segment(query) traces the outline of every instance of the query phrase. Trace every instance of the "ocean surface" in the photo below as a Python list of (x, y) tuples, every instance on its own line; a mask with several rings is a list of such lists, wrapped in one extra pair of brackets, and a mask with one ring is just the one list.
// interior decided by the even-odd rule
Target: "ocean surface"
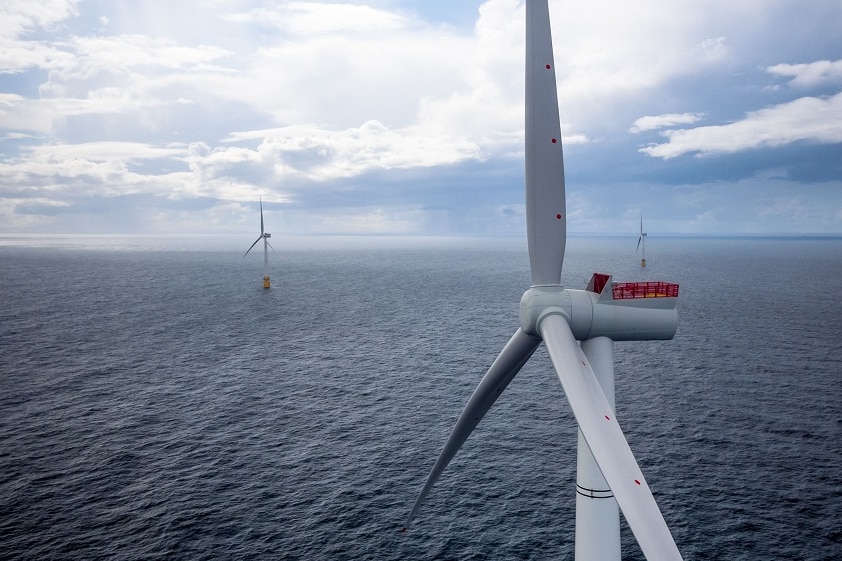
[[(252, 239), (78, 238), (0, 237), (0, 560), (170, 559), (177, 560), (490, 560), (573, 559), (576, 425), (544, 349), (539, 349), (476, 430), (439, 481), (408, 533), (401, 532), (404, 520), (465, 402), (518, 324), (518, 302), (529, 285), (528, 257), (521, 240), (380, 239), (275, 240), (270, 258), (271, 290), (261, 289), (262, 255), (241, 256)], [(678, 335), (673, 341), (616, 343), (617, 415), (685, 560), (842, 560), (842, 239), (758, 239), (648, 238), (646, 269), (640, 269), (635, 238), (569, 238), (562, 283), (582, 289), (594, 271), (614, 274), (615, 280), (664, 280), (680, 283)], [(644, 559), (623, 522), (623, 559)]]

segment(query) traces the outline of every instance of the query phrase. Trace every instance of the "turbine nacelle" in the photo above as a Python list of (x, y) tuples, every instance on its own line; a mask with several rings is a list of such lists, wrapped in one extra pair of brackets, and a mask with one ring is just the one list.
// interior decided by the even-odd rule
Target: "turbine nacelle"
[(540, 340), (540, 324), (547, 316), (555, 314), (564, 316), (574, 337), (580, 341), (603, 336), (615, 341), (668, 340), (675, 336), (678, 324), (677, 297), (667, 296), (668, 292), (658, 293), (654, 291), (649, 295), (616, 298), (615, 294), (623, 296), (625, 287), (632, 285), (645, 285), (678, 286), (665, 283), (625, 283), (610, 285), (610, 289), (598, 293), (587, 290), (566, 289), (559, 285), (533, 286), (523, 294), (520, 304), (520, 324), (523, 332)]

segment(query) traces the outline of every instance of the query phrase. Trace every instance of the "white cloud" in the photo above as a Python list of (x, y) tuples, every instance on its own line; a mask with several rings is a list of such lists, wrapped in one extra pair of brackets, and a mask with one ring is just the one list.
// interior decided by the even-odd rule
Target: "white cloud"
[(653, 0), (643, 3), (598, 0), (590, 2), (557, 1), (551, 3), (556, 64), (560, 85), (560, 96), (564, 101), (564, 113), (567, 119), (576, 118), (577, 128), (583, 128), (580, 123), (598, 119), (611, 103), (642, 95), (677, 77), (692, 75), (726, 63), (735, 56), (728, 37), (723, 32), (733, 33), (740, 32), (736, 22), (758, 21), (757, 16), (765, 13), (761, 2), (728, 2), (724, 0), (694, 0), (678, 3), (667, 0)]
[(77, 0), (4, 0), (0, 5), (0, 41), (12, 38), (17, 38), (33, 28), (48, 28), (76, 13)]
[(51, 71), (47, 82), (38, 89), (42, 97), (83, 99), (95, 96), (97, 91), (119, 89), (123, 97), (142, 96), (154, 102), (161, 92), (156, 90), (169, 74), (181, 75), (180, 80), (187, 81), (200, 72), (225, 72), (229, 70), (211, 64), (232, 54), (227, 50), (212, 46), (202, 45), (195, 47), (184, 46), (170, 39), (156, 38), (136, 34), (110, 37), (77, 37), (68, 44), (68, 53), (72, 53), (72, 59)]
[(667, 114), (655, 116), (645, 116), (640, 118), (635, 121), (629, 131), (635, 133), (671, 127), (683, 124), (692, 124), (702, 119), (704, 115), (696, 113), (689, 113), (673, 114)]
[(66, 145), (44, 144), (26, 150), (37, 160), (41, 161), (58, 162), (66, 160), (88, 160), (94, 162), (127, 162), (148, 159), (173, 158), (183, 156), (186, 152), (186, 147), (182, 145), (154, 146), (143, 143), (121, 142), (107, 142), (103, 141)]
[(34, 200), (47, 196), (60, 198), (55, 201), (59, 207), (65, 204), (60, 197), (99, 196), (107, 197), (139, 193), (167, 194), (172, 192), (173, 186), (183, 181), (163, 170), (154, 176), (133, 171), (132, 166), (146, 160), (165, 160), (176, 161), (186, 155), (186, 147), (154, 147), (140, 143), (112, 142), (94, 142), (85, 144), (65, 145), (42, 144), (26, 148), (19, 159), (0, 162), (0, 183), (19, 185), (19, 191), (28, 193), (27, 200)]
[(24, 40), (26, 33), (34, 29), (50, 28), (75, 13), (77, 1), (73, 0), (4, 0), (0, 5), (0, 75), (17, 73), (33, 67), (47, 69), (60, 67), (72, 60), (72, 56), (63, 50), (43, 41)]
[(744, 119), (730, 124), (666, 131), (661, 133), (668, 138), (668, 142), (645, 147), (639, 151), (651, 156), (667, 159), (690, 153), (708, 154), (713, 153), (730, 153), (763, 147), (779, 146), (801, 141), (824, 143), (842, 143), (842, 93), (829, 98), (803, 97), (787, 103), (749, 113)]
[(287, 33), (300, 37), (311, 35), (335, 34), (345, 32), (364, 33), (394, 32), (405, 28), (405, 19), (396, 14), (364, 5), (309, 2), (291, 2), (286, 4), (280, 4), (272, 9), (258, 8), (243, 12), (227, 14), (223, 18), (229, 21), (273, 26)]
[(377, 121), (369, 121), (359, 127), (336, 131), (321, 129), (312, 125), (303, 125), (266, 130), (232, 133), (226, 141), (237, 142), (252, 139), (261, 139), (259, 147), (251, 152), (261, 161), (274, 162), (276, 172), (281, 176), (287, 174), (317, 181), (323, 181), (356, 176), (375, 169), (385, 170), (450, 165), (466, 160), (481, 157), (481, 148), (473, 142), (441, 136), (428, 135), (414, 127), (391, 129)]
[(71, 62), (73, 58), (71, 54), (51, 46), (33, 42), (9, 40), (2, 40), (0, 44), (0, 75), (17, 73), (35, 67), (45, 69), (59, 68)]
[(833, 84), (842, 82), (842, 60), (831, 61), (829, 60), (823, 60), (804, 64), (779, 64), (766, 68), (769, 73), (785, 77), (791, 77), (790, 84), (797, 87), (807, 88), (827, 84)]
[[(523, 1), (492, 0), (482, 3), (472, 27), (447, 22), (447, 3), (236, 1), (126, 4), (36, 0), (0, 1), (0, 208), (67, 208), (77, 196), (108, 197), (137, 193), (161, 203), (154, 219), (190, 228), (197, 223), (183, 206), (165, 207), (171, 199), (212, 198), (221, 218), (238, 202), (258, 197), (317, 215), (296, 217), (295, 225), (315, 231), (343, 224), (355, 231), (417, 232), (457, 217), (471, 228), (492, 230), (504, 215), (522, 226), (520, 170), (523, 146)], [(664, 140), (641, 151), (665, 161), (682, 154), (730, 152), (802, 141), (838, 142), (840, 97), (793, 97), (793, 89), (751, 90), (759, 68), (795, 87), (833, 86), (841, 81), (838, 54), (822, 46), (817, 30), (838, 1), (754, 0), (651, 0), (643, 4), (617, 0), (550, 0), (565, 146), (580, 144), (568, 159), (571, 178), (581, 177), (581, 158), (631, 162), (628, 168), (644, 176), (652, 160), (609, 152), (621, 149), (634, 155), (628, 132), (664, 133)], [(447, 180), (474, 196), (494, 188), (486, 214), (457, 210), (457, 196), (440, 205), (418, 203)], [(584, 221), (611, 211), (609, 207), (586, 208), (571, 190), (570, 211)], [(812, 23), (816, 44), (788, 25), (794, 13)], [(488, 161), (490, 185), (457, 173)], [(694, 125), (722, 114), (746, 116), (737, 122), (705, 127)], [(812, 59), (788, 50), (797, 40), (810, 45)], [(401, 199), (400, 181), (412, 182), (412, 200)], [(348, 206), (347, 190), (360, 186), (361, 199)], [(813, 60), (828, 59), (808, 64), (772, 64), (778, 60)], [(623, 174), (623, 166), (598, 171), (607, 176)], [(704, 81), (706, 91), (692, 91)]]
[[(13, 94), (0, 94), (0, 128), (15, 131), (26, 131), (47, 137), (57, 135), (68, 119), (88, 115), (118, 114), (123, 115), (141, 111), (171, 103), (152, 98), (141, 98), (122, 88), (103, 88), (91, 92), (84, 98), (68, 98), (64, 97), (31, 99)], [(147, 125), (145, 121), (138, 119), (135, 124)]]
[(80, 70), (91, 73), (104, 69), (129, 68), (138, 66), (174, 69), (193, 70), (197, 67), (231, 55), (231, 51), (210, 45), (188, 46), (182, 45), (171, 39), (152, 37), (138, 34), (107, 37), (79, 37), (74, 39), (71, 45), (78, 58)]
[(727, 59), (733, 53), (727, 43), (726, 37), (717, 37), (715, 38), (707, 38), (697, 44), (694, 50), (699, 60), (709, 64), (719, 63)]

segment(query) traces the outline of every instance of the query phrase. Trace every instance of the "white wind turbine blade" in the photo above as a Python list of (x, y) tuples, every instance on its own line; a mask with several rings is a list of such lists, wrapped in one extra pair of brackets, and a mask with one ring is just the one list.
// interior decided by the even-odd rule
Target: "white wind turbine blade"
[(537, 2), (527, 1), (526, 6), (526, 113), (525, 128), (526, 132), (525, 161), (526, 205), (528, 244), (533, 285), (556, 285), (560, 283), (566, 240), (566, 216), (564, 170), (556, 83), (549, 16), (547, 2)]
[(263, 239), (263, 236), (262, 235), (255, 240), (255, 241), (246, 252), (245, 252), (243, 257), (245, 257), (256, 244), (262, 239)]
[(682, 560), (681, 556), (661, 513), (616, 419), (615, 414), (584, 354), (577, 343), (565, 318), (557, 314), (551, 314), (542, 320), (539, 327), (550, 357), (581, 431), (595, 459), (643, 553), (648, 560)]
[(449, 463), (499, 396), (532, 355), (541, 342), (518, 329), (493, 363), (473, 393), (459, 417), (405, 523), (405, 528), (409, 526), (429, 492)]
[(261, 237), (263, 237), (265, 232), (264, 229), (264, 222), (262, 206), (262, 196), (259, 200), (260, 206), (261, 227)]
[(640, 231), (636, 252), (639, 250), (644, 233), (643, 234), (642, 217), (642, 213), (641, 211), (640, 220)]

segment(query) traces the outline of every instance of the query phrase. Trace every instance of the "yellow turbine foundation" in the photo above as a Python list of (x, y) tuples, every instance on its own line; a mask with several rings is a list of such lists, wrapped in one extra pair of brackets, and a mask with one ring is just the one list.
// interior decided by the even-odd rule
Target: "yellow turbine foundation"
[(641, 259), (641, 267), (645, 267), (646, 265), (646, 261), (645, 259)]
[(263, 288), (267, 289), (270, 288), (270, 278), (268, 275), (263, 277)]

